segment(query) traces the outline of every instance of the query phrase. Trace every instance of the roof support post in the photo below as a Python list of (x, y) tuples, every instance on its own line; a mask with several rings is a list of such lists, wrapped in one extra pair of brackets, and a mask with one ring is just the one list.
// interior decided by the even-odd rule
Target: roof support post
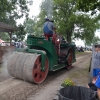
[(8, 33), (10, 37), (10, 45), (11, 47), (12, 37), (12, 32), (8, 32)]

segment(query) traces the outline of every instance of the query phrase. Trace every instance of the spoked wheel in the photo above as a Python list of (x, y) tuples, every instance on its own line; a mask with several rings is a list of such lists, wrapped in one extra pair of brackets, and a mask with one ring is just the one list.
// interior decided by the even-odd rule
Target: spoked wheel
[(43, 72), (41, 69), (41, 64), (42, 64), (41, 60), (41, 56), (38, 56), (38, 57), (35, 62), (33, 68), (33, 79), (35, 83), (42, 83), (45, 79), (48, 73), (49, 65), (48, 58), (46, 58), (44, 67), (45, 69)]
[(67, 64), (67, 69), (71, 69), (72, 65), (73, 54), (72, 53), (72, 49), (69, 49), (68, 53), (68, 57), (67, 61), (68, 65)]

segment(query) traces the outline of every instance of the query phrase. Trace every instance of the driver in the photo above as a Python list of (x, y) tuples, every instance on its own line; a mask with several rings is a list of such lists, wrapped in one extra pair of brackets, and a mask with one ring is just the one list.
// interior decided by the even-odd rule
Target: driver
[(49, 37), (52, 37), (55, 29), (54, 24), (54, 23), (47, 18), (46, 17), (45, 22), (43, 26), (43, 29), (44, 35), (48, 41)]

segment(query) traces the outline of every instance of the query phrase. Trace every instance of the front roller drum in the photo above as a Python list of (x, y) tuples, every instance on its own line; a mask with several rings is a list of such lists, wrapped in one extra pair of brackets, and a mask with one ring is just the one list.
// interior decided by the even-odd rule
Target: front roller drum
[(16, 78), (21, 79), (25, 81), (33, 82), (39, 84), (37, 83), (42, 83), (45, 79), (48, 73), (49, 65), (48, 58), (46, 57), (44, 68), (45, 68), (45, 71), (42, 71), (41, 68), (42, 61), (41, 63), (42, 59), (41, 61), (41, 55), (39, 54), (23, 53), (21, 52), (14, 52), (11, 56), (8, 62), (7, 66), (9, 74)]

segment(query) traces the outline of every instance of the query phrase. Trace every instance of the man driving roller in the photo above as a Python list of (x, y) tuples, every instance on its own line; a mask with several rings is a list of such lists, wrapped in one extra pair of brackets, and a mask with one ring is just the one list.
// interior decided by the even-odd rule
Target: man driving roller
[(43, 29), (44, 35), (48, 41), (49, 37), (52, 37), (54, 32), (53, 31), (55, 30), (54, 23), (52, 22), (47, 18), (46, 17), (45, 22), (43, 26)]

